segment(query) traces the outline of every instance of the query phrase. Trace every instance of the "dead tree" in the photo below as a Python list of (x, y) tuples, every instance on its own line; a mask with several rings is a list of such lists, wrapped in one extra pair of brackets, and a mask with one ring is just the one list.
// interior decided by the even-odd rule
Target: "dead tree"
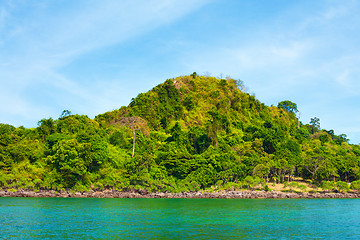
[(135, 149), (135, 145), (136, 131), (141, 131), (142, 133), (147, 135), (149, 133), (149, 129), (145, 120), (140, 117), (136, 116), (131, 116), (133, 117), (125, 117), (119, 118), (121, 119), (114, 124), (116, 125), (123, 126), (127, 127), (131, 129), (133, 133), (133, 142), (132, 157), (134, 157)]

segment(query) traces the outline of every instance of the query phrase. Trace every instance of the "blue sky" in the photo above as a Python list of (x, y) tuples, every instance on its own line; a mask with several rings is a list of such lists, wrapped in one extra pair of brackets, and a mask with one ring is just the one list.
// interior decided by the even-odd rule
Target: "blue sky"
[(258, 99), (268, 105), (274, 105), (283, 100), (290, 100), (298, 104), (302, 123), (309, 123), (311, 117), (319, 117), (322, 128), (335, 130), (336, 134), (345, 133), (356, 145), (360, 139), (360, 1), (314, 0), (258, 0), (254, 1), (236, 0), (183, 0), (179, 1), (163, 0), (101, 0), (62, 0), (52, 1), (0, 0), (0, 122), (17, 126), (36, 127), (39, 120), (51, 117), (57, 119), (64, 109), (91, 117), (126, 105), (141, 92), (145, 92), (169, 78), (190, 74), (195, 71), (200, 74), (209, 74), (213, 76), (230, 76), (244, 81), (249, 93), (254, 93)]

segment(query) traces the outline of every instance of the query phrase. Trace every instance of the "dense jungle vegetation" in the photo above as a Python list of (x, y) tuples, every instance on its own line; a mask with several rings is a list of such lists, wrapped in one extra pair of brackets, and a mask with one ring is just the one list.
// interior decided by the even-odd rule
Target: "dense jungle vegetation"
[(334, 130), (320, 129), (320, 120), (314, 116), (308, 125), (301, 123), (296, 116), (297, 110), (296, 104), (287, 100), (281, 102), (276, 106), (266, 106), (251, 95), (245, 92), (243, 82), (239, 80), (200, 76), (195, 73), (189, 76), (183, 76), (167, 80), (146, 93), (142, 93), (132, 100), (128, 106), (99, 115), (92, 119), (83, 115), (74, 115), (69, 111), (65, 110), (58, 119), (43, 119), (38, 122), (38, 127), (30, 129), (0, 123), (0, 189), (49, 189), (56, 190), (71, 189), (79, 191), (110, 189), (124, 190), (183, 192), (209, 189), (249, 188), (261, 183), (266, 190), (269, 182), (288, 182), (297, 177), (309, 180), (314, 184), (332, 189), (342, 185), (346, 187), (350, 181), (354, 189), (360, 189), (360, 146), (349, 144), (345, 134), (335, 135)]

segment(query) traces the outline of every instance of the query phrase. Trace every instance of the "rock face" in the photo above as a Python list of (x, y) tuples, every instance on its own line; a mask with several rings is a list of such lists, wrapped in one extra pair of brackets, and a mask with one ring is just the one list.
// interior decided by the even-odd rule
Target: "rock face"
[(70, 197), (81, 198), (237, 198), (241, 199), (264, 198), (278, 198), (276, 199), (297, 198), (360, 198), (360, 193), (323, 193), (325, 192), (310, 193), (306, 192), (302, 193), (296, 193), (273, 191), (268, 192), (262, 191), (225, 191), (209, 193), (210, 192), (194, 192), (172, 193), (162, 193), (164, 192), (156, 193), (134, 192), (125, 192), (114, 190), (93, 191), (85, 192), (77, 192), (65, 191), (57, 192), (53, 190), (41, 190), (36, 192), (29, 190), (22, 190), (12, 191), (0, 190), (0, 197), (57, 197), (66, 198)]

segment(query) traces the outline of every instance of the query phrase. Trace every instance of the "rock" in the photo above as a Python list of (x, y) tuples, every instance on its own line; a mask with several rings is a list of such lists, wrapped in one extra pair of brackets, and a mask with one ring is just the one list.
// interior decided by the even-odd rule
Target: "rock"
[(172, 193), (160, 192), (154, 193), (150, 193), (147, 191), (123, 192), (109, 189), (101, 191), (77, 192), (73, 193), (69, 191), (65, 191), (57, 192), (53, 190), (41, 190), (39, 191), (25, 190), (21, 190), (14, 191), (0, 190), (0, 197), (61, 197), (65, 198), (70, 197), (82, 198), (86, 197), (99, 198), (210, 198), (252, 198), (278, 198), (282, 199), (286, 198), (290, 199), (291, 198), (360, 198), (360, 193), (327, 193), (323, 192), (319, 193), (294, 193), (271, 191), (272, 192), (258, 191), (252, 191), (248, 190), (242, 191), (230, 191), (208, 192), (194, 192)]

